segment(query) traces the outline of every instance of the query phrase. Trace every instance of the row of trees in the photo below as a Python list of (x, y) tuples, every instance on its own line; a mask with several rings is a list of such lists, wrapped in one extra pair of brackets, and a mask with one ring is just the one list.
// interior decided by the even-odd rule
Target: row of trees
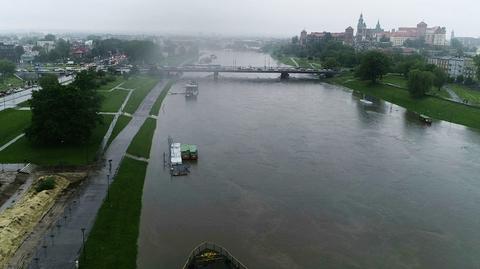
[[(361, 63), (356, 70), (356, 75), (365, 80), (369, 80), (373, 83), (375, 83), (385, 75), (393, 70), (391, 68), (397, 68), (408, 80), (408, 89), (413, 97), (422, 97), (434, 86), (440, 90), (447, 81), (448, 77), (446, 73), (442, 69), (435, 66), (436, 65), (425, 64), (416, 57), (418, 56), (408, 56), (401, 59), (397, 59), (398, 63), (394, 66), (392, 63), (392, 57), (380, 51), (368, 51), (362, 58)], [(397, 55), (396, 57), (402, 57)]]
[(8, 60), (2, 59), (0, 59), (0, 74), (3, 76), (9, 76), (15, 73), (16, 67), (15, 63), (12, 62)]
[(274, 57), (282, 57), (286, 55), (304, 58), (305, 57), (311, 58), (315, 57), (320, 59), (324, 62), (334, 63), (338, 66), (353, 67), (359, 63), (359, 58), (353, 47), (345, 45), (328, 37), (317, 42), (311, 42), (304, 46), (300, 45), (298, 41), (287, 44), (277, 45), (272, 44), (263, 49), (270, 51)]

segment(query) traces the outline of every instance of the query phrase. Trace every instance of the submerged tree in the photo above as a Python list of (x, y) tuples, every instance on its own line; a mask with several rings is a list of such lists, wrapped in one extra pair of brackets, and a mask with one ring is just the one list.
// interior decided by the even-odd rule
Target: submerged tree
[(41, 90), (33, 93), (31, 101), (32, 119), (31, 125), (27, 128), (26, 133), (27, 138), (34, 144), (52, 145), (71, 144), (79, 144), (84, 143), (89, 140), (95, 127), (102, 122), (102, 118), (98, 114), (101, 103), (101, 99), (95, 88), (89, 87), (79, 87), (78, 83), (65, 86), (58, 83), (58, 79), (54, 76), (45, 76), (40, 81)]

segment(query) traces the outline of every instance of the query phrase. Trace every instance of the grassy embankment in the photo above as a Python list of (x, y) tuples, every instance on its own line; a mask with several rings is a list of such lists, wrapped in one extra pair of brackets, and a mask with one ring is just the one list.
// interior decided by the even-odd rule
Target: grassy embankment
[[(131, 86), (135, 89), (140, 87), (142, 89), (142, 93), (138, 95), (139, 99), (142, 95), (144, 99), (148, 93), (154, 86), (152, 78), (144, 76), (142, 76), (127, 84), (127, 86)], [(118, 135), (128, 124), (131, 120), (131, 117), (123, 115), (121, 115), (118, 120), (107, 143), (108, 147), (111, 143)], [(165, 88), (161, 95), (156, 101), (152, 110), (157, 106), (159, 106), (159, 102), (161, 102), (166, 95)], [(117, 112), (124, 100), (124, 98), (120, 101), (116, 101), (118, 106), (115, 106)], [(146, 78), (150, 81), (142, 82), (142, 81), (143, 78)], [(142, 102), (143, 98), (137, 106)], [(152, 87), (148, 88), (149, 84)], [(128, 92), (124, 91), (123, 92), (128, 94)], [(135, 90), (132, 94), (132, 97), (135, 92)], [(121, 91), (120, 89), (115, 91)], [(172, 87), (170, 85), (168, 88)], [(157, 81), (159, 80), (154, 80)]]
[(174, 80), (170, 80), (166, 85), (162, 91), (160, 95), (157, 99), (152, 108), (150, 112), (150, 115), (153, 115), (158, 116), (161, 106), (170, 89), (175, 82)]
[(140, 75), (132, 78), (127, 81), (122, 87), (128, 89), (135, 89), (125, 107), (124, 112), (128, 113), (133, 114), (147, 95), (158, 82), (159, 78), (156, 77)]
[(480, 92), (479, 90), (475, 90), (465, 85), (453, 84), (446, 85), (451, 88), (462, 100), (468, 100), (468, 103), (474, 105), (480, 105)]
[[(389, 74), (385, 76), (384, 76), (381, 82), (395, 85), (406, 90), (408, 88), (407, 83), (408, 85), (408, 81), (404, 76), (396, 74)], [(432, 87), (430, 91), (427, 94), (434, 96), (438, 96), (438, 97), (447, 99), (451, 98), (450, 94), (444, 89), (443, 88), (439, 90), (437, 88), (433, 87)]]
[(120, 115), (113, 130), (112, 129), (112, 133), (107, 143), (107, 148), (111, 143), (118, 135), (128, 124), (131, 120), (133, 118), (128, 116), (122, 115)]
[(0, 80), (0, 92), (6, 91), (7, 90), (11, 88), (16, 88), (24, 86), (24, 82), (18, 78), (12, 75), (5, 78), (1, 79)]
[(123, 77), (117, 76), (115, 81), (113, 81), (102, 86), (98, 90), (99, 94), (103, 96), (103, 100), (101, 110), (101, 112), (117, 112), (120, 108), (128, 94), (128, 91), (116, 89), (110, 92), (110, 90), (120, 85), (125, 81)]
[(28, 126), (31, 120), (31, 111), (22, 111), (11, 109), (7, 109), (0, 112), (0, 147), (14, 138), (23, 133)]
[(156, 126), (156, 120), (148, 117), (132, 141), (130, 145), (127, 150), (127, 153), (136, 156), (145, 158), (149, 158), (150, 155), (151, 143), (154, 133)]
[(142, 197), (144, 181), (147, 167), (147, 163), (126, 158), (125, 157), (121, 164), (119, 171), (110, 187), (109, 194), (109, 200), (104, 202), (98, 213), (93, 227), (89, 235), (85, 246), (86, 254), (84, 252), (80, 260), (80, 268), (85, 269), (92, 268), (105, 268), (119, 269), (136, 268), (137, 246), (137, 239), (139, 232), (139, 226), (142, 203)]
[(341, 85), (387, 101), (398, 105), (415, 112), (427, 115), (433, 118), (447, 121), (475, 128), (480, 130), (480, 109), (471, 107), (461, 104), (456, 103), (432, 96), (428, 96), (418, 99), (412, 98), (407, 90), (382, 84), (372, 84), (366, 81), (360, 81), (356, 79), (350, 74), (337, 77), (329, 80), (329, 82)]
[[(81, 145), (71, 146), (67, 145), (63, 146), (38, 146), (32, 145), (24, 136), (4, 150), (0, 152), (0, 163), (20, 163), (26, 161), (41, 165), (84, 165), (95, 160), (96, 154), (107, 130), (113, 118), (111, 115), (103, 115), (104, 125), (98, 125), (94, 130), (92, 136), (86, 145)], [(28, 123), (31, 122), (29, 118)]]

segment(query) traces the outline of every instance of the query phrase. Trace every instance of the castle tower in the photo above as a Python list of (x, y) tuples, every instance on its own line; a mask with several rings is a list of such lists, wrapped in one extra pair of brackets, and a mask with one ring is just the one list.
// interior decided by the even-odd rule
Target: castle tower
[(345, 29), (345, 37), (344, 41), (346, 44), (353, 45), (354, 37), (354, 30), (350, 25), (349, 27)]
[(384, 31), (381, 26), (379, 21), (378, 19), (377, 24), (375, 30), (377, 33), (383, 32)]
[(307, 32), (305, 29), (301, 32), (300, 37), (300, 38), (299, 42), (301, 46), (305, 46), (307, 42)]
[(357, 41), (363, 41), (361, 40), (365, 39), (366, 33), (366, 24), (363, 18), (363, 14), (362, 12), (358, 21), (357, 27), (357, 31), (356, 38), (357, 36)]
[(420, 37), (424, 37), (426, 34), (426, 32), (428, 25), (424, 22), (423, 21), (418, 24), (417, 25), (417, 38)]

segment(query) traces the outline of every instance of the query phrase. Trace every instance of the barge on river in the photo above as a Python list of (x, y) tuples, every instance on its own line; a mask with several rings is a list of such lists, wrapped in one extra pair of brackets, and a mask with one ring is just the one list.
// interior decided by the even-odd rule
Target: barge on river
[(246, 269), (248, 268), (239, 261), (224, 248), (216, 244), (208, 242), (204, 242), (195, 248), (190, 254), (185, 264), (182, 269)]
[(194, 96), (198, 95), (199, 92), (198, 87), (198, 83), (194, 81), (189, 81), (185, 86), (185, 93), (187, 97), (190, 96)]
[(190, 164), (183, 162), (186, 160), (198, 160), (198, 153), (197, 146), (189, 144), (184, 144), (173, 142), (173, 139), (169, 138), (170, 163), (169, 163), (171, 175), (175, 176), (179, 176), (188, 175), (190, 171)]

